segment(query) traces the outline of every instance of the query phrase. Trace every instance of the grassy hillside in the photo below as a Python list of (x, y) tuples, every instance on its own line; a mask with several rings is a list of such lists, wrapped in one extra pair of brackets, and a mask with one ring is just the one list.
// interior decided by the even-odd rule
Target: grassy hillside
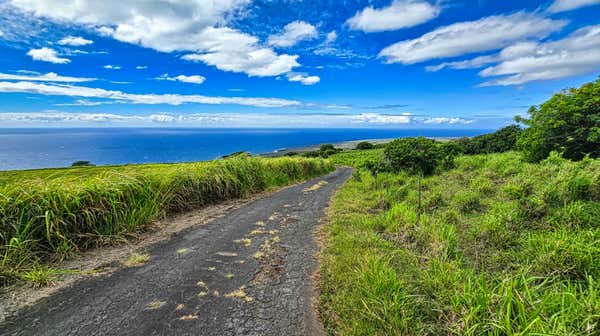
[[(358, 171), (336, 196), (331, 207), (331, 224), (327, 226), (321, 273), (322, 288), (320, 307), (327, 328), (332, 335), (597, 335), (600, 329), (600, 159), (571, 162), (554, 155), (539, 164), (523, 163), (517, 153), (508, 153), (458, 157), (454, 169), (422, 179), (422, 215), (418, 210), (417, 177), (405, 173), (372, 175), (364, 170)], [(334, 162), (355, 164), (381, 153), (377, 151), (354, 151), (332, 156)]]
[(80, 249), (119, 238), (126, 234), (134, 232), (152, 221), (174, 213), (196, 208), (223, 200), (241, 197), (273, 187), (285, 185), (332, 171), (334, 167), (331, 163), (320, 159), (287, 158), (267, 159), (244, 157), (237, 157), (228, 159), (196, 163), (140, 165), (105, 167), (90, 167), (7, 172), (0, 172), (0, 273), (0, 283), (18, 277), (27, 277), (29, 272), (35, 272), (40, 261), (53, 261), (67, 257)]

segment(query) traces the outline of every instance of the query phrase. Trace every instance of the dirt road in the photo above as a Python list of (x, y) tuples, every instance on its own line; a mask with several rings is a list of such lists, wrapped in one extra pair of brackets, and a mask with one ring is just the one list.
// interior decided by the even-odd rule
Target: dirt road
[(20, 312), (0, 325), (0, 335), (267, 335), (321, 335), (323, 331), (312, 307), (313, 286), (311, 276), (316, 268), (315, 254), (318, 250), (313, 231), (323, 216), (331, 195), (351, 174), (350, 169), (340, 168), (332, 174), (284, 189), (269, 196), (249, 203), (206, 225), (197, 226), (149, 249), (150, 260), (142, 265), (125, 268), (106, 276), (82, 280)]

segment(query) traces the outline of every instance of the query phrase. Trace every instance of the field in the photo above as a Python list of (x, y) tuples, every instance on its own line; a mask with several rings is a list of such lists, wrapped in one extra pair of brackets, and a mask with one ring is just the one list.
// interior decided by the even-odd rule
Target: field
[[(524, 163), (517, 152), (457, 157), (456, 168), (421, 179), (422, 196), (420, 212), (416, 176), (405, 173), (373, 175), (365, 170), (358, 170), (333, 200), (322, 259), (320, 311), (329, 334), (341, 335), (599, 335), (600, 325), (600, 159), (572, 162), (553, 155), (538, 164)], [(330, 157), (333, 162), (355, 165), (382, 154), (380, 150), (346, 152)]]
[(327, 161), (319, 159), (287, 158), (268, 159), (245, 157), (236, 157), (216, 161), (192, 163), (68, 168), (10, 172), (0, 172), (0, 284), (13, 281), (19, 278), (27, 280), (43, 277), (47, 273), (44, 269), (44, 264), (70, 257), (79, 250), (112, 242), (140, 230), (153, 221), (175, 213), (193, 209), (223, 200), (242, 197), (274, 187), (286, 185), (331, 171), (335, 168)]

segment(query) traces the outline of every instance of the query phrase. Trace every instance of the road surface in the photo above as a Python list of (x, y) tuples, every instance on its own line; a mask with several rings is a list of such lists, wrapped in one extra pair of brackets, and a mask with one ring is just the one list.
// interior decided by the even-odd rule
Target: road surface
[(329, 175), (281, 190), (264, 198), (253, 201), (208, 224), (195, 227), (149, 249), (150, 261), (138, 266), (124, 268), (106, 276), (82, 280), (27, 308), (0, 324), (0, 335), (220, 335), (320, 335), (324, 333), (313, 308), (313, 285), (311, 278), (317, 267), (315, 255), (318, 251), (314, 232), (334, 191), (352, 174), (349, 168), (340, 168)]

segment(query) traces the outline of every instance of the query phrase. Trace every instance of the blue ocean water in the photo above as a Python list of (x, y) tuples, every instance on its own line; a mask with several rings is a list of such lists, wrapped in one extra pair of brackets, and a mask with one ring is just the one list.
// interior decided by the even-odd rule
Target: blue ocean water
[(11, 170), (70, 166), (76, 160), (86, 160), (98, 165), (136, 163), (167, 162), (182, 162), (208, 160), (238, 151), (246, 151), (256, 154), (271, 152), (278, 149), (362, 139), (390, 138), (414, 136), (449, 137), (471, 136), (489, 132), (489, 130), (445, 130), (333, 129), (198, 129), (176, 128), (76, 128), (63, 129), (48, 128), (44, 129), (0, 129), (0, 170)]

